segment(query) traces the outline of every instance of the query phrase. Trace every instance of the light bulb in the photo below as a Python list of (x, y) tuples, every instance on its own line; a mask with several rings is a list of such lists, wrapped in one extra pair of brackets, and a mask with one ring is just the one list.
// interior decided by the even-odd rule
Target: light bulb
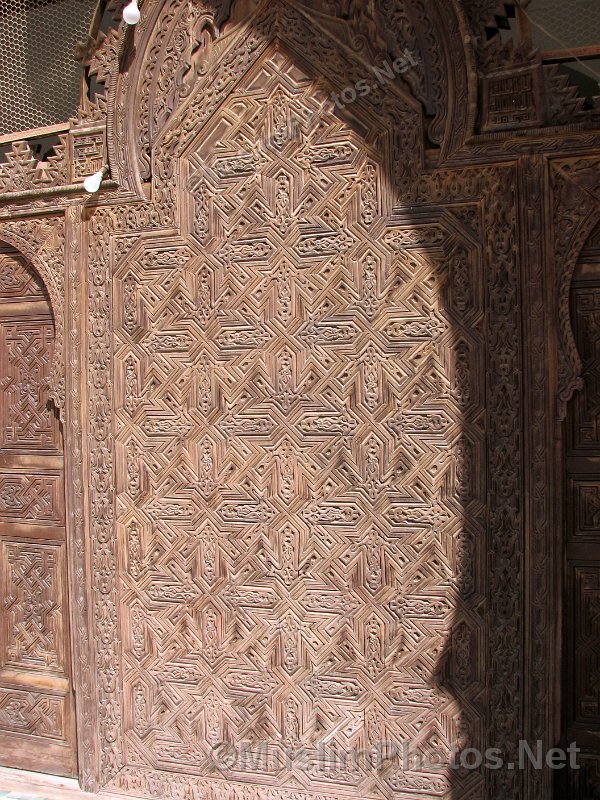
[(131, 2), (124, 8), (123, 13), (123, 18), (125, 22), (129, 25), (135, 25), (139, 22), (140, 18), (140, 12), (138, 6), (138, 0), (131, 0)]
[(102, 169), (97, 172), (85, 178), (83, 184), (85, 191), (91, 194), (94, 194), (99, 191), (104, 175), (104, 169)]

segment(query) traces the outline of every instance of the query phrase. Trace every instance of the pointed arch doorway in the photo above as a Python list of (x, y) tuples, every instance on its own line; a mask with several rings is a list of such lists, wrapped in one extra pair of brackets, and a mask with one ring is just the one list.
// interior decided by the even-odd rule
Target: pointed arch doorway
[(63, 437), (59, 419), (49, 399), (48, 379), (52, 363), (54, 336), (52, 311), (44, 283), (18, 252), (0, 244), (0, 765), (66, 776), (75, 776), (77, 767), (70, 645), (65, 510)]

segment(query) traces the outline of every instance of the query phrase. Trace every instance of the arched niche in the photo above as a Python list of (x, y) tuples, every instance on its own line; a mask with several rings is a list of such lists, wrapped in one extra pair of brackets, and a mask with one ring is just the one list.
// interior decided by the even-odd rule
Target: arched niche
[[(438, 604), (416, 600), (408, 609), (433, 621), (444, 615), (454, 635), (426, 649), (441, 661), (445, 647), (462, 656), (448, 659), (448, 709), (452, 693), (492, 691), (488, 721), (452, 709), (452, 736), (489, 728), (500, 742), (515, 742), (520, 704), (521, 618), (505, 609), (521, 609), (519, 427), (520, 404), (516, 249), (513, 210), (515, 177), (510, 169), (474, 168), (460, 171), (432, 167), (468, 135), (471, 94), (466, 79), (451, 90), (457, 116), (447, 115), (444, 148), (432, 149), (430, 113), (407, 78), (389, 82), (367, 97), (366, 110), (336, 110), (330, 94), (373, 77), (374, 52), (340, 16), (289, 3), (236, 3), (221, 23), (198, 20), (201, 46), (197, 66), (190, 72), (183, 7), (195, 4), (146, 2), (143, 22), (122, 41), (121, 66), (110, 108), (111, 164), (120, 180), (149, 202), (97, 211), (90, 224), (90, 306), (100, 310), (104, 324), (90, 327), (90, 429), (96, 441), (90, 485), (95, 568), (102, 577), (96, 638), (104, 674), (99, 689), (102, 778), (130, 791), (163, 779), (128, 763), (120, 720), (126, 719), (126, 737), (157, 736), (143, 721), (152, 704), (143, 675), (127, 670), (124, 694), (113, 677), (119, 673), (117, 618), (124, 632), (127, 659), (145, 658), (145, 606), (138, 595), (119, 593), (119, 586), (138, 579), (156, 518), (187, 517), (189, 503), (172, 500), (154, 463), (147, 463), (146, 435), (188, 438), (203, 470), (198, 505), (214, 490), (223, 456), (219, 429), (243, 433), (256, 419), (212, 417), (212, 430), (199, 435), (196, 420), (209, 418), (217, 389), (201, 347), (256, 348), (269, 339), (260, 324), (247, 325), (252, 309), (276, 287), (277, 314), (288, 317), (289, 272), (296, 305), (304, 268), (339, 246), (352, 254), (334, 276), (337, 286), (357, 286), (362, 314), (377, 314), (378, 292), (389, 285), (387, 263), (397, 261), (398, 317), (391, 320), (390, 337), (405, 337), (424, 350), (418, 361), (419, 392), (446, 404), (439, 415), (393, 419), (389, 430), (434, 426), (432, 437), (452, 429), (447, 464), (458, 465), (452, 474), (431, 460), (436, 491), (426, 488), (417, 512), (400, 508), (392, 524), (451, 528), (457, 589), (474, 608), (483, 608), (486, 592), (493, 624), (487, 638), (483, 618), (466, 618), (453, 597)], [(320, 95), (328, 102), (323, 140), (307, 137), (289, 157), (324, 164), (331, 157), (342, 201), (326, 199), (327, 223), (279, 246), (290, 235), (285, 211), (290, 195), (284, 160), (272, 152), (294, 138), (293, 126), (280, 138), (278, 122), (266, 120), (274, 136), (253, 136), (247, 150), (216, 130), (222, 120), (235, 135), (236, 91), (252, 91), (264, 68), (280, 73), (282, 63), (286, 77), (305, 68), (308, 91), (297, 90), (309, 112), (318, 109)], [(376, 407), (385, 393), (381, 358), (369, 347), (349, 363), (356, 401)], [(296, 269), (269, 275), (270, 286), (245, 305), (244, 286), (266, 271), (260, 255), (278, 250), (296, 251)], [(302, 348), (269, 356), (269, 373), (283, 403), (293, 403), (289, 363)], [(353, 336), (343, 291), (333, 332), (318, 314), (306, 338)], [(160, 76), (173, 91), (152, 137), (143, 129)], [(260, 213), (230, 185), (248, 169), (265, 189)], [(265, 513), (261, 502), (228, 502), (224, 516), (245, 526)], [(226, 730), (227, 715), (218, 695), (211, 694), (203, 712), (214, 740)], [(377, 444), (369, 439), (355, 460), (377, 495)], [(209, 608), (201, 619), (207, 642), (216, 629), (218, 651), (226, 633)], [(281, 492), (289, 491), (286, 446), (274, 454)], [(490, 533), (479, 518), (486, 501), (485, 464), (498, 491), (490, 493)], [(290, 703), (279, 717), (292, 738), (302, 711)], [(377, 563), (358, 568), (368, 593), (378, 591)], [(311, 522), (339, 512), (322, 501), (300, 518)], [(271, 243), (242, 237), (260, 227), (257, 216), (271, 224)], [(456, 63), (464, 78), (468, 72), (462, 39), (448, 32), (445, 42), (458, 42)], [(292, 646), (297, 639), (292, 622), (269, 633)], [(264, 177), (252, 145), (259, 139), (271, 162)], [(433, 777), (430, 791), (448, 796), (461, 790)], [(264, 91), (260, 106), (265, 118), (276, 110), (275, 95)], [(187, 361), (191, 378), (173, 375), (163, 364)], [(478, 420), (487, 407), (488, 460), (483, 457), (484, 438)], [(434, 680), (438, 666), (424, 652), (426, 680)], [(450, 32), (460, 30), (460, 16), (453, 13), (443, 20)], [(376, 644), (377, 621), (370, 617), (362, 628)], [(113, 412), (125, 422), (112, 441), (110, 423)], [(205, 198), (198, 161), (213, 180)], [(376, 675), (380, 662), (375, 644), (367, 656)], [(208, 551), (214, 551), (213, 530), (201, 529)], [(210, 148), (210, 137), (225, 141), (227, 153)], [(323, 688), (317, 677), (306, 685), (318, 697)], [(238, 213), (250, 221), (243, 229), (230, 222)], [(311, 417), (302, 422), (309, 437), (318, 423)], [(231, 313), (215, 304), (215, 284)], [(366, 727), (377, 737), (376, 709)], [(238, 590), (231, 590), (226, 603), (240, 605)], [(433, 552), (422, 573), (441, 563)], [(268, 378), (257, 372), (263, 394), (268, 394)], [(303, 186), (299, 164), (290, 183)], [(294, 673), (297, 667), (291, 656), (282, 669)], [(463, 526), (461, 511), (470, 505), (469, 524)], [(362, 14), (363, 35), (374, 19)], [(227, 393), (242, 382), (225, 379)], [(392, 614), (403, 613), (404, 604), (393, 602)], [(380, 547), (376, 528), (368, 546)], [(353, 171), (360, 179), (341, 189)], [(373, 119), (369, 136), (364, 131), (365, 117)], [(335, 421), (345, 424), (340, 401)], [(215, 325), (210, 338), (205, 333), (207, 319)], [(485, 382), (487, 366), (498, 380)], [(314, 365), (311, 387), (323, 365)], [(191, 400), (170, 393), (189, 390)], [(430, 339), (441, 338), (442, 355)], [(298, 669), (306, 651), (300, 641)], [(351, 232), (361, 228), (360, 247)], [(244, 257), (256, 263), (244, 271)], [(180, 753), (162, 750), (175, 761)], [(112, 365), (114, 381), (104, 379)], [(297, 331), (306, 322), (298, 313)], [(174, 330), (160, 324), (173, 319)], [(119, 573), (110, 564), (127, 565)], [(217, 575), (209, 565), (208, 581)]]
[[(143, 184), (152, 177), (156, 143), (202, 80), (224, 53), (232, 50), (232, 42), (246, 38), (248, 30), (259, 40), (266, 35), (260, 26), (261, 4), (250, 0), (206, 3), (202, 6), (177, 1), (147, 0), (140, 25), (113, 36), (112, 59), (120, 61), (118, 74), (115, 66), (109, 99), (107, 129), (112, 174), (123, 184), (143, 195)], [(477, 76), (468, 25), (461, 3), (426, 2), (422, 0), (389, 0), (370, 7), (342, 1), (325, 4), (307, 0), (293, 9), (310, 20), (314, 38), (333, 36), (340, 47), (363, 64), (365, 75), (375, 83), (374, 70), (384, 73), (395, 60), (410, 51), (419, 67), (392, 80), (415, 102), (422, 114), (421, 147), (430, 149), (441, 162), (458, 150), (474, 130), (477, 100)], [(345, 88), (349, 82), (342, 73), (327, 75), (327, 61), (321, 65), (330, 92)], [(277, 6), (271, 3), (268, 9), (272, 12)], [(282, 28), (283, 38), (289, 32)]]
[(0, 244), (4, 243), (14, 250), (15, 258), (24, 260), (39, 276), (46, 289), (54, 317), (55, 333), (55, 342), (53, 359), (49, 382), (50, 396), (57, 408), (61, 417), (64, 418), (65, 394), (64, 323), (64, 244), (62, 220), (53, 218), (39, 220), (8, 221), (0, 223)]

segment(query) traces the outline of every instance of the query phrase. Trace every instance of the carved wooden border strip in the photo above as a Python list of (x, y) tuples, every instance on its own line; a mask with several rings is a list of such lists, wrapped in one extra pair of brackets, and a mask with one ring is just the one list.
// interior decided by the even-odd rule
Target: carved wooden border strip
[[(524, 385), (531, 388), (524, 405), (524, 463), (532, 466), (524, 471), (525, 485), (524, 513), (525, 517), (524, 566), (526, 592), (524, 696), (532, 699), (526, 706), (524, 734), (528, 741), (542, 740), (546, 747), (551, 747), (550, 734), (556, 719), (552, 693), (552, 672), (561, 667), (553, 642), (556, 638), (558, 622), (557, 616), (558, 602), (552, 591), (554, 559), (556, 555), (553, 520), (561, 518), (553, 514), (553, 456), (554, 414), (546, 412), (553, 399), (549, 365), (553, 356), (551, 314), (553, 298), (551, 274), (545, 268), (549, 254), (549, 229), (547, 225), (548, 167), (542, 156), (519, 160), (519, 197), (522, 208), (520, 215), (520, 256), (523, 292), (523, 357)], [(527, 777), (533, 797), (550, 797), (552, 776), (550, 771), (529, 769)]]
[(84, 259), (84, 236), (83, 207), (75, 205), (66, 212), (66, 327), (69, 332), (65, 350), (66, 375), (65, 440), (65, 464), (67, 507), (67, 530), (70, 546), (69, 561), (73, 671), (77, 725), (79, 783), (84, 789), (92, 791), (98, 788), (97, 759), (98, 755), (96, 693), (95, 677), (96, 669), (91, 596), (89, 504), (87, 486), (87, 444), (84, 427), (87, 423), (87, 370), (85, 365), (86, 309), (85, 297), (86, 277), (82, 267)]
[[(488, 643), (490, 702), (488, 741), (491, 746), (500, 748), (506, 757), (515, 761), (522, 732), (522, 696), (523, 656), (522, 649), (523, 583), (522, 438), (521, 334), (520, 325), (520, 284), (516, 261), (515, 199), (515, 168), (511, 167), (494, 171), (486, 187), (484, 216), (488, 259), (488, 398), (487, 403), (489, 426), (488, 450), (489, 536), (488, 584), (489, 610)], [(488, 795), (497, 799), (516, 800), (522, 796), (522, 774), (505, 768), (497, 771), (487, 770)]]

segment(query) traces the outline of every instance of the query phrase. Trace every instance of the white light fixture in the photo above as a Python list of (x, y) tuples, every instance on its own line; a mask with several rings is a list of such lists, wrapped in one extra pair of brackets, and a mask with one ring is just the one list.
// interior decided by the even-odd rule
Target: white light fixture
[(108, 170), (108, 169), (105, 165), (101, 170), (85, 178), (83, 184), (85, 191), (91, 194), (96, 194), (99, 190), (104, 177)]
[(140, 20), (140, 12), (138, 6), (138, 0), (131, 0), (127, 6), (123, 10), (123, 18), (125, 22), (129, 25), (136, 25)]

